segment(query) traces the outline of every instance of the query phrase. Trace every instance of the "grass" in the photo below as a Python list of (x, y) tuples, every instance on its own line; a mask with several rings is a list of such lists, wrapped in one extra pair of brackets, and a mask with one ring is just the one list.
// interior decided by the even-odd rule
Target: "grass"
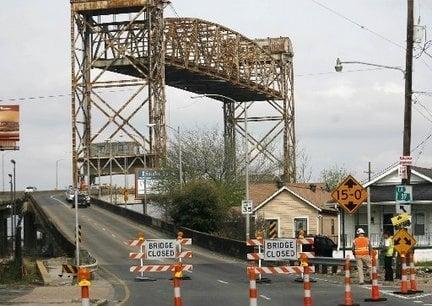
[(432, 261), (420, 261), (422, 262), (418, 262), (416, 263), (416, 267), (432, 267)]
[(25, 258), (23, 261), (23, 267), (21, 270), (17, 261), (13, 261), (6, 263), (0, 265), (0, 284), (8, 284), (25, 285), (40, 284), (41, 280), (37, 270), (35, 262), (33, 259)]

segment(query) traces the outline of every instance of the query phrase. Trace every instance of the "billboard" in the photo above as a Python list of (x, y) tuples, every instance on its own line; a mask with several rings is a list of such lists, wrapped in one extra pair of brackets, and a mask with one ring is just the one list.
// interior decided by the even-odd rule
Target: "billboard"
[(1, 105), (0, 108), (0, 150), (18, 150), (19, 148), (18, 144), (19, 140), (19, 105)]

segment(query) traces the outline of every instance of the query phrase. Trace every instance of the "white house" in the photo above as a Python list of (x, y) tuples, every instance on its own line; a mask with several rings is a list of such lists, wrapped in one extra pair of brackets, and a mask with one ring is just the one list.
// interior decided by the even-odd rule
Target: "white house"
[[(355, 236), (355, 232), (358, 227), (361, 227), (368, 232), (370, 238), (373, 246), (379, 246), (382, 241), (383, 232), (386, 231), (393, 233), (393, 227), (391, 222), (391, 218), (396, 215), (395, 189), (397, 185), (401, 185), (401, 180), (398, 174), (398, 165), (363, 185), (365, 188), (370, 187), (371, 207), (371, 229), (367, 229), (367, 203), (363, 203), (362, 207), (354, 215), (345, 215), (345, 225), (346, 247), (351, 248), (352, 242)], [(416, 167), (411, 167), (411, 182), (413, 193), (413, 199), (411, 206), (412, 223), (410, 232), (412, 233), (417, 241), (415, 255), (417, 260), (432, 260), (432, 169)]]

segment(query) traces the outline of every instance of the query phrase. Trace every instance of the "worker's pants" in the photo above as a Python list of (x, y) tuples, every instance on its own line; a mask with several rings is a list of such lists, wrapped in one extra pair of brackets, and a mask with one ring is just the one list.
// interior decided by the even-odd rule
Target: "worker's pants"
[(358, 269), (359, 281), (360, 284), (364, 283), (364, 273), (363, 269), (366, 268), (368, 272), (368, 275), (370, 275), (371, 263), (371, 259), (369, 255), (358, 255), (357, 257), (356, 255), (357, 269)]

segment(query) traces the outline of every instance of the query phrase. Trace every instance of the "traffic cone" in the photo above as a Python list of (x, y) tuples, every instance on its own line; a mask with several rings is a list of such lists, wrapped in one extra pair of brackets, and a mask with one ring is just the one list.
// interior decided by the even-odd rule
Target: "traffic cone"
[(174, 295), (174, 306), (182, 306), (182, 301), (180, 288), (181, 286), (181, 279), (176, 277), (181, 270), (181, 265), (177, 264), (176, 263), (175, 267), (173, 279)]
[(255, 267), (248, 267), (249, 285), (250, 285), (249, 290), (249, 301), (250, 301), (249, 305), (252, 306), (257, 306), (257, 295), (256, 278), (256, 274)]
[(366, 298), (365, 301), (368, 302), (374, 302), (385, 301), (388, 299), (380, 297), (380, 294), (378, 282), (377, 264), (377, 260), (376, 255), (377, 255), (376, 251), (372, 251), (372, 263), (371, 267), (372, 273), (372, 281), (371, 294), (371, 298)]
[(407, 257), (409, 258), (409, 262), (410, 268), (409, 267), (410, 275), (410, 288), (408, 291), (411, 293), (422, 293), (423, 291), (417, 289), (416, 276), (416, 270), (414, 262), (414, 252), (410, 252), (412, 253)]
[(406, 256), (405, 254), (401, 254), (400, 259), (401, 257), (401, 290), (393, 293), (403, 295), (413, 294), (413, 292), (409, 292), (408, 289), (407, 273)]
[(353, 300), (351, 290), (351, 284), (350, 267), (351, 269), (350, 260), (348, 256), (345, 261), (344, 269), (345, 271), (345, 277), (344, 281), (345, 285), (345, 299), (344, 304), (340, 304), (337, 306), (359, 306), (359, 304), (357, 304), (353, 303)]
[(310, 277), (310, 270), (309, 266), (304, 266), (303, 285), (304, 283), (304, 306), (312, 306), (311, 288)]

